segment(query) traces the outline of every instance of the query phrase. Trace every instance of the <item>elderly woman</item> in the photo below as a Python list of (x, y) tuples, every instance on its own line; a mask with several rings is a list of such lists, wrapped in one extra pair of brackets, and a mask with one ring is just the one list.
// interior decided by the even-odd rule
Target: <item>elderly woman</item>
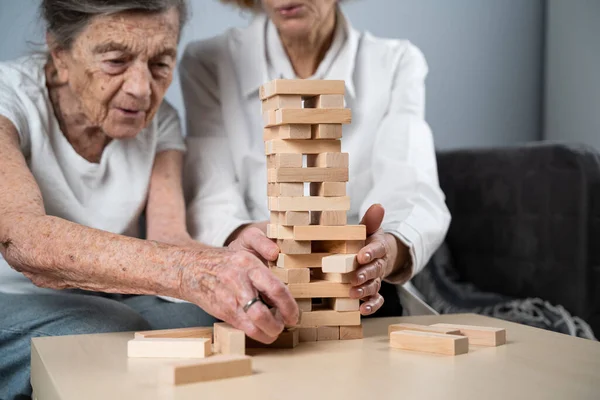
[[(187, 233), (181, 179), (184, 145), (177, 114), (163, 99), (175, 68), (178, 40), (186, 14), (186, 0), (42, 0), (41, 9), (47, 23), (48, 55), (38, 55), (0, 64), (0, 254), (0, 370), (0, 398), (7, 399), (30, 395), (28, 364), (31, 338), (39, 336), (156, 329), (212, 324), (213, 316), (233, 324), (258, 340), (271, 343), (285, 327), (298, 321), (298, 307), (283, 284), (273, 277), (256, 255), (269, 258), (279, 249), (258, 230), (243, 235), (226, 249), (209, 248), (193, 241)], [(146, 209), (148, 241), (136, 239), (139, 216)], [(280, 310), (273, 314), (264, 303), (256, 301), (260, 293)], [(156, 296), (181, 299), (188, 302), (169, 302)]]
[[(187, 180), (191, 201), (188, 208), (188, 226), (193, 237), (217, 246), (232, 241), (251, 227), (265, 228), (269, 215), (267, 207), (265, 161), (258, 89), (263, 83), (275, 79), (345, 79), (347, 106), (353, 110), (353, 123), (343, 131), (342, 148), (350, 154), (350, 176), (348, 190), (352, 203), (348, 216), (350, 224), (365, 215), (369, 237), (367, 244), (358, 254), (358, 262), (362, 265), (353, 281), (351, 296), (365, 300), (361, 307), (362, 314), (372, 314), (382, 306), (382, 299), (378, 292), (381, 281), (402, 285), (420, 271), (444, 238), (450, 219), (438, 181), (432, 134), (424, 119), (426, 63), (420, 51), (408, 41), (383, 39), (354, 30), (338, 6), (338, 0), (222, 0), (256, 14), (249, 28), (231, 30), (221, 36), (189, 45), (179, 67), (187, 113), (188, 142)], [(398, 302), (395, 288), (390, 285), (381, 289), (387, 300)], [(367, 208), (376, 202), (384, 206), (385, 216), (380, 229), (376, 221), (382, 208)]]

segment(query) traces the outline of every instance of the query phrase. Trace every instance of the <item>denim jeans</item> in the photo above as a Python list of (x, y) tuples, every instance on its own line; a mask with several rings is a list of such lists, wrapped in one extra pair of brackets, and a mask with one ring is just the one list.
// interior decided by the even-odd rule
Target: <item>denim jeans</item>
[(0, 293), (0, 400), (30, 399), (32, 389), (30, 385), (30, 344), (32, 337), (53, 336), (176, 328), (211, 325), (217, 320), (195, 305), (187, 303), (172, 303), (153, 296), (133, 296), (113, 295), (79, 291), (72, 291), (53, 294), (35, 294), (21, 295)]

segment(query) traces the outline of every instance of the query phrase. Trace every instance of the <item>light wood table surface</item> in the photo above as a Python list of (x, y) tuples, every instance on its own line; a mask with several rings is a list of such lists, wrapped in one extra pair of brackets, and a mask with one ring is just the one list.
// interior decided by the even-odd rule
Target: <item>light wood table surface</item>
[[(600, 343), (476, 315), (467, 314), (376, 319), (364, 319), (365, 340), (302, 343), (294, 349), (279, 350), (267, 349), (248, 349), (249, 354), (253, 355), (253, 376), (174, 387), (158, 382), (159, 368), (174, 359), (127, 359), (126, 344), (133, 334), (124, 333), (38, 338), (32, 340), (32, 382), (37, 400), (44, 400), (189, 399), (284, 400), (351, 399), (461, 399), (600, 399)], [(469, 353), (457, 356), (439, 356), (388, 348), (387, 325), (400, 322), (431, 324), (440, 322), (502, 327), (507, 329), (508, 344), (493, 348), (471, 346)]]

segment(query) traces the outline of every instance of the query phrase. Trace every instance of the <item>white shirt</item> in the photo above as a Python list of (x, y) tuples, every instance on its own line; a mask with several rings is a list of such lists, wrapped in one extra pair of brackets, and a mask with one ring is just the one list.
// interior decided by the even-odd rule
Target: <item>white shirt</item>
[[(386, 210), (383, 228), (397, 237), (409, 247), (415, 274), (420, 270), (443, 240), (450, 222), (450, 216), (439, 186), (432, 133), (424, 118), (425, 100), (424, 82), (428, 69), (422, 53), (408, 41), (383, 39), (353, 30), (341, 12), (334, 42), (314, 77), (325, 79), (340, 79), (346, 82), (346, 104), (353, 112), (352, 124), (344, 127), (342, 151), (349, 153), (350, 163), (348, 191), (351, 201), (348, 224), (357, 223), (371, 204), (381, 203)], [(262, 135), (263, 127), (258, 89), (261, 85), (275, 78), (292, 77), (293, 71), (274, 30), (265, 15), (258, 15), (247, 29), (230, 29), (222, 36), (189, 44), (180, 66), (180, 75), (186, 108), (188, 152), (185, 183), (188, 200), (188, 228), (194, 238), (219, 247), (235, 229), (244, 223), (269, 219), (267, 204), (266, 160)]]
[[(106, 148), (99, 163), (90, 163), (76, 153), (61, 131), (48, 95), (44, 70), (46, 56), (35, 56), (0, 63), (0, 114), (10, 120), (16, 128), (20, 139), (20, 146), (29, 168), (41, 190), (46, 214), (90, 227), (118, 234), (138, 237), (138, 219), (146, 203), (150, 178), (155, 156), (159, 152), (171, 149), (186, 151), (177, 112), (164, 101), (150, 125), (134, 138), (123, 140), (113, 140)], [(35, 286), (23, 275), (10, 268), (0, 255), (0, 292), (15, 293), (52, 292)]]

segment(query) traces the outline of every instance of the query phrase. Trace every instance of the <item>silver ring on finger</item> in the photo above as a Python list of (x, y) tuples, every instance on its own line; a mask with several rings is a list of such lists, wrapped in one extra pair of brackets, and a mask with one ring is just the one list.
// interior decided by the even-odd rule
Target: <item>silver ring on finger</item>
[(258, 302), (262, 302), (261, 298), (258, 296), (248, 301), (243, 307), (243, 311), (246, 313), (247, 313), (249, 308), (254, 304)]

